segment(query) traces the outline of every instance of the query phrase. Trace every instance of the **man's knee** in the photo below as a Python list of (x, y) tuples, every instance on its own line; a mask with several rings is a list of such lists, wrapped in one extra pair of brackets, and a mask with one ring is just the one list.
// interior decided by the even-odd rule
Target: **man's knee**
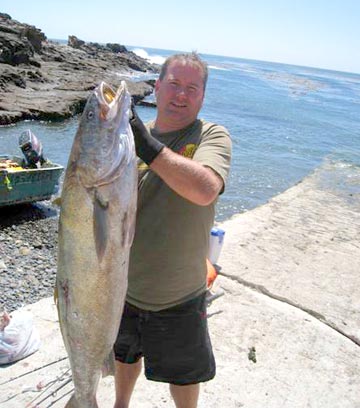
[(115, 403), (114, 408), (127, 408), (129, 405), (133, 390), (135, 386), (138, 377), (141, 371), (142, 367), (142, 361), (140, 360), (135, 363), (131, 364), (123, 363), (119, 361), (115, 361), (115, 383), (116, 399)]
[(180, 385), (170, 384), (170, 391), (173, 399), (177, 408), (196, 408), (199, 396), (200, 388), (200, 384), (198, 383), (196, 384), (184, 385)]

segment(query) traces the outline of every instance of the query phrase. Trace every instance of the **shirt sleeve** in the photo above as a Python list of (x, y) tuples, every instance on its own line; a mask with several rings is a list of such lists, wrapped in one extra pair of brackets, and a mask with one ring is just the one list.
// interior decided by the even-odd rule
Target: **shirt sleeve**
[(223, 179), (224, 187), (230, 170), (232, 147), (232, 142), (229, 133), (225, 127), (219, 125), (207, 123), (209, 124), (204, 124), (200, 143), (192, 159), (212, 169)]

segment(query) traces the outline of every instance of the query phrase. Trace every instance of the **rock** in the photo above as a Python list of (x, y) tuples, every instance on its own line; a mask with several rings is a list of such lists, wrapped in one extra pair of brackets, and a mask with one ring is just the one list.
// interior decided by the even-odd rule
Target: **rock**
[(29, 62), (31, 58), (34, 54), (34, 50), (29, 41), (25, 41), (19, 38), (15, 34), (9, 33), (5, 33), (2, 31), (0, 26), (0, 35), (1, 33), (0, 42), (1, 51), (0, 56), (0, 63), (10, 64), (11, 65), (17, 65)]
[[(58, 217), (54, 215), (54, 211), (48, 211), (51, 207), (44, 205), (22, 205), (2, 208), (0, 218), (0, 246), (1, 260), (6, 264), (7, 269), (0, 272), (0, 309), (5, 308), (10, 312), (24, 304), (30, 304), (46, 296), (52, 296), (56, 272), (57, 242)], [(25, 282), (22, 288), (21, 297), (17, 291), (20, 287), (18, 282)], [(19, 248), (27, 248), (21, 250), (22, 254), (19, 253)], [(1, 288), (7, 288), (6, 292), (1, 290)], [(49, 282), (43, 286), (44, 281)]]
[(75, 36), (71, 35), (69, 36), (68, 37), (68, 45), (71, 47), (75, 48), (79, 48), (84, 45), (85, 45), (85, 41), (79, 39)]
[(127, 50), (125, 46), (119, 44), (107, 43), (106, 46), (108, 48), (113, 52), (116, 53), (123, 53), (127, 52)]
[(35, 52), (39, 53), (41, 50), (42, 42), (46, 40), (46, 36), (41, 31), (41, 30), (33, 26), (26, 24), (21, 24), (14, 20), (13, 21), (9, 15), (0, 14), (0, 47), (1, 51), (0, 56), (0, 63), (15, 65), (30, 63)]
[(12, 111), (2, 110), (0, 106), (0, 125), (9, 125), (19, 121), (23, 119), (23, 112), (17, 111)]
[(41, 249), (43, 246), (42, 242), (38, 241), (34, 241), (32, 245), (33, 245), (33, 248), (37, 249)]
[(8, 69), (4, 69), (3, 74), (0, 79), (0, 90), (4, 90), (5, 91), (8, 89), (9, 85), (13, 85), (18, 87), (21, 88), (26, 88), (26, 80), (23, 75), (12, 70)]
[[(82, 112), (89, 94), (101, 81), (105, 81), (115, 88), (119, 86), (121, 80), (126, 80), (133, 71), (151, 73), (155, 76), (159, 71), (159, 66), (150, 63), (146, 60), (129, 51), (123, 45), (110, 43), (103, 45), (96, 43), (86, 43), (75, 36), (69, 36), (68, 45), (64, 45), (49, 41), (41, 30), (33, 26), (17, 22), (7, 15), (0, 14), (0, 125), (7, 125), (22, 120), (60, 120), (74, 116)], [(153, 92), (154, 84), (147, 82), (133, 82), (127, 81), (131, 92), (135, 100), (139, 101)]]
[(0, 13), (0, 18), (4, 20), (11, 20), (11, 16), (8, 14), (4, 13)]
[(26, 25), (23, 29), (21, 33), (22, 36), (26, 37), (32, 46), (35, 51), (35, 52), (39, 53), (41, 50), (43, 41), (46, 41), (47, 38), (46, 38), (45, 34), (41, 32), (41, 30), (33, 26)]
[(30, 254), (31, 253), (31, 249), (27, 247), (20, 247), (19, 250), (19, 254), (23, 256), (26, 256)]
[(5, 263), (1, 258), (0, 261), (0, 272), (6, 270), (7, 268), (6, 264)]

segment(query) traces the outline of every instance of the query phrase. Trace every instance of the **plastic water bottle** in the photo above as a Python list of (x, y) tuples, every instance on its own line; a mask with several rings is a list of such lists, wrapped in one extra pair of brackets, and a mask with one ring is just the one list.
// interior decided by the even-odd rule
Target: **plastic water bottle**
[(210, 232), (209, 248), (209, 252), (208, 257), (210, 261), (213, 265), (216, 264), (220, 254), (224, 239), (225, 231), (220, 228), (214, 227), (213, 227)]

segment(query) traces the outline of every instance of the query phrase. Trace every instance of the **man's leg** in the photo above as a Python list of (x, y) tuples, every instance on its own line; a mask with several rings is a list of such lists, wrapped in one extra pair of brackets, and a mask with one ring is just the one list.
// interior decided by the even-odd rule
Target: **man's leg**
[(170, 384), (170, 391), (175, 403), (177, 408), (196, 408), (200, 390), (200, 384), (178, 385)]
[(207, 326), (206, 299), (205, 293), (191, 300), (167, 309), (149, 313), (148, 320), (144, 323), (143, 340), (146, 345), (143, 351), (145, 356), (145, 375), (146, 379), (165, 382), (170, 384), (170, 392), (177, 408), (197, 408), (200, 389), (200, 383), (211, 380), (215, 375), (216, 367)]
[(114, 408), (128, 408), (129, 406), (130, 399), (138, 377), (141, 372), (142, 366), (142, 361), (141, 358), (138, 362), (131, 364), (122, 363), (118, 361), (115, 362), (115, 385), (116, 399), (115, 403)]

